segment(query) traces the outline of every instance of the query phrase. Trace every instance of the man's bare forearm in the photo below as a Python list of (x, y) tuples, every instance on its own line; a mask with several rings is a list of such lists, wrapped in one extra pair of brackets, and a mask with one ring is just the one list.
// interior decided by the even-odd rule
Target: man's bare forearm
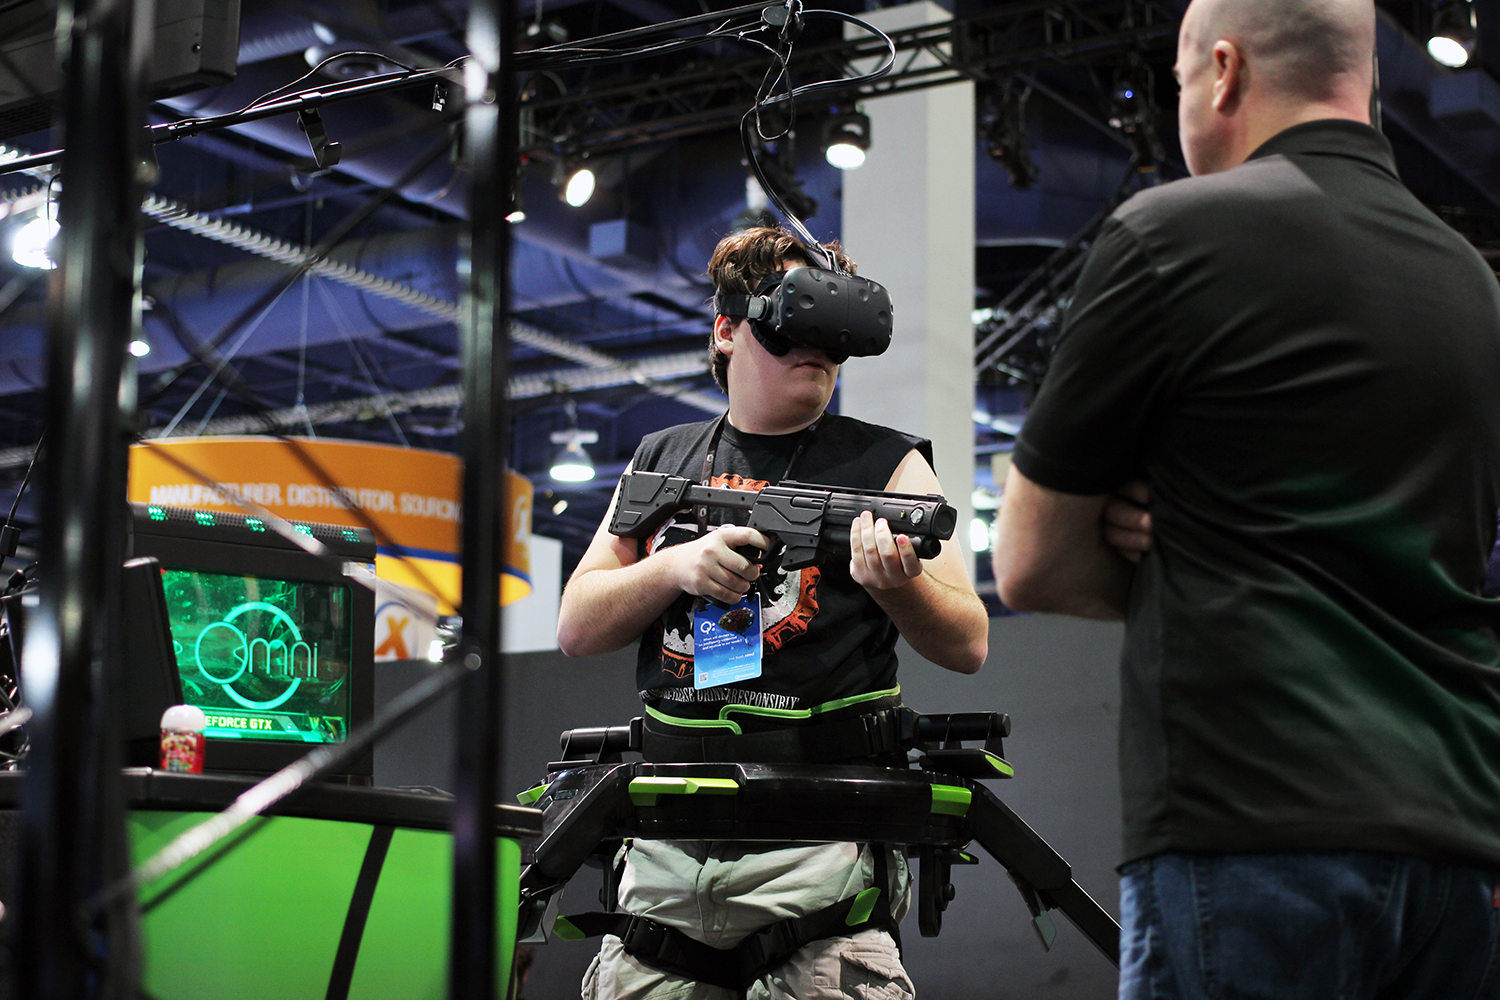
[(1122, 621), (1126, 614), (1129, 590), (1134, 568), (1114, 551), (1101, 545), (1100, 551), (1056, 567), (1046, 581), (1034, 581), (1025, 588), (1002, 588), (1002, 599), (1012, 610), (1062, 614), (1107, 621)]
[(887, 590), (871, 590), (871, 596), (890, 618), (902, 635), (920, 656), (944, 668), (965, 674), (977, 672), (984, 663), (988, 650), (988, 615), (980, 599), (970, 590), (953, 586), (938, 579), (929, 572), (924, 572), (904, 586)]
[(1007, 476), (993, 561), (1001, 601), (1014, 610), (1057, 613), (1104, 620), (1124, 619), (1134, 568), (1103, 540), (1101, 517), (1108, 497), (1066, 494), (1032, 483), (1013, 464)]

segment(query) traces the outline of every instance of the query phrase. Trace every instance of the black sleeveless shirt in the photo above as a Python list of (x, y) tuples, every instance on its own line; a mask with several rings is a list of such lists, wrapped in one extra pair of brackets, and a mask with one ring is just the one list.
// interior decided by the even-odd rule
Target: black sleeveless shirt
[[(761, 578), (763, 668), (760, 678), (700, 691), (693, 687), (693, 595), (682, 594), (640, 638), (636, 682), (647, 707), (674, 718), (712, 719), (728, 704), (764, 710), (799, 712), (896, 688), (896, 628), (864, 589), (850, 577), (847, 556), (833, 556), (819, 565)], [(793, 471), (796, 481), (827, 486), (883, 490), (902, 459), (915, 447), (931, 463), (930, 441), (847, 417), (826, 414), (809, 437)], [(711, 485), (753, 491), (781, 481), (804, 432), (771, 436), (740, 433), (725, 421), (715, 460)], [(704, 461), (718, 418), (646, 435), (635, 453), (632, 468), (701, 480)], [(640, 540), (640, 557), (698, 537), (697, 515), (691, 510), (680, 512), (649, 538)], [(748, 512), (709, 508), (708, 526), (748, 522)]]

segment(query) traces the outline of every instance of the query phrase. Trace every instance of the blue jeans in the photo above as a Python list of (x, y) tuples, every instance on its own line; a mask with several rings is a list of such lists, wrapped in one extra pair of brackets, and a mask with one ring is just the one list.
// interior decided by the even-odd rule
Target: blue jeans
[(1361, 852), (1234, 854), (1168, 853), (1133, 862), (1121, 870), (1121, 1000), (1493, 1000), (1500, 990), (1500, 872), (1437, 863), (1403, 855)]

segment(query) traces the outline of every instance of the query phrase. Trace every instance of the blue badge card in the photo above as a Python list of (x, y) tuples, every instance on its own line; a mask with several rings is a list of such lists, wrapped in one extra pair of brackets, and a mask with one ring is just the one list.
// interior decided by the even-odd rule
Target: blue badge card
[(703, 689), (759, 677), (762, 672), (761, 611), (758, 589), (752, 588), (751, 592), (730, 608), (709, 601), (701, 602), (704, 606), (694, 611), (694, 687)]

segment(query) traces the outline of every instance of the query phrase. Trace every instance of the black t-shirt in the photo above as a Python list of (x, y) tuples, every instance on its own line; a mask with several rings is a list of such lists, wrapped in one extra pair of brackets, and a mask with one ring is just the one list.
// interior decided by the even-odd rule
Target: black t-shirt
[[(647, 706), (677, 718), (716, 718), (727, 703), (785, 712), (798, 712), (896, 687), (895, 626), (849, 573), (847, 556), (760, 580), (762, 611), (762, 677), (698, 691), (693, 686), (692, 612), (695, 598), (684, 593), (642, 637), (638, 650), (638, 688)], [(902, 459), (915, 447), (931, 462), (929, 441), (846, 417), (828, 414), (805, 439), (802, 432), (771, 436), (740, 433), (725, 422), (717, 449), (711, 485), (753, 491), (783, 480), (798, 443), (806, 443), (791, 472), (797, 481), (827, 486), (883, 490)], [(646, 435), (632, 462), (633, 469), (680, 475), (699, 482), (712, 433), (717, 419)], [(640, 556), (698, 537), (696, 513), (684, 510), (641, 544)], [(709, 508), (708, 525), (748, 522), (748, 512)]]
[(1105, 224), (1083, 272), (1057, 356), (1017, 444), (1015, 463), (1030, 480), (1062, 492), (1099, 495), (1139, 476), (1151, 485), (1155, 539), (1132, 585), (1123, 658), (1121, 755), (1127, 860), (1169, 849), (1225, 851), (1372, 849), (1500, 863), (1500, 602), (1480, 596), (1500, 504), (1500, 287), (1481, 257), (1401, 186), (1384, 136), (1358, 123), (1324, 120), (1284, 130), (1234, 170), (1170, 184), (1135, 196)]

